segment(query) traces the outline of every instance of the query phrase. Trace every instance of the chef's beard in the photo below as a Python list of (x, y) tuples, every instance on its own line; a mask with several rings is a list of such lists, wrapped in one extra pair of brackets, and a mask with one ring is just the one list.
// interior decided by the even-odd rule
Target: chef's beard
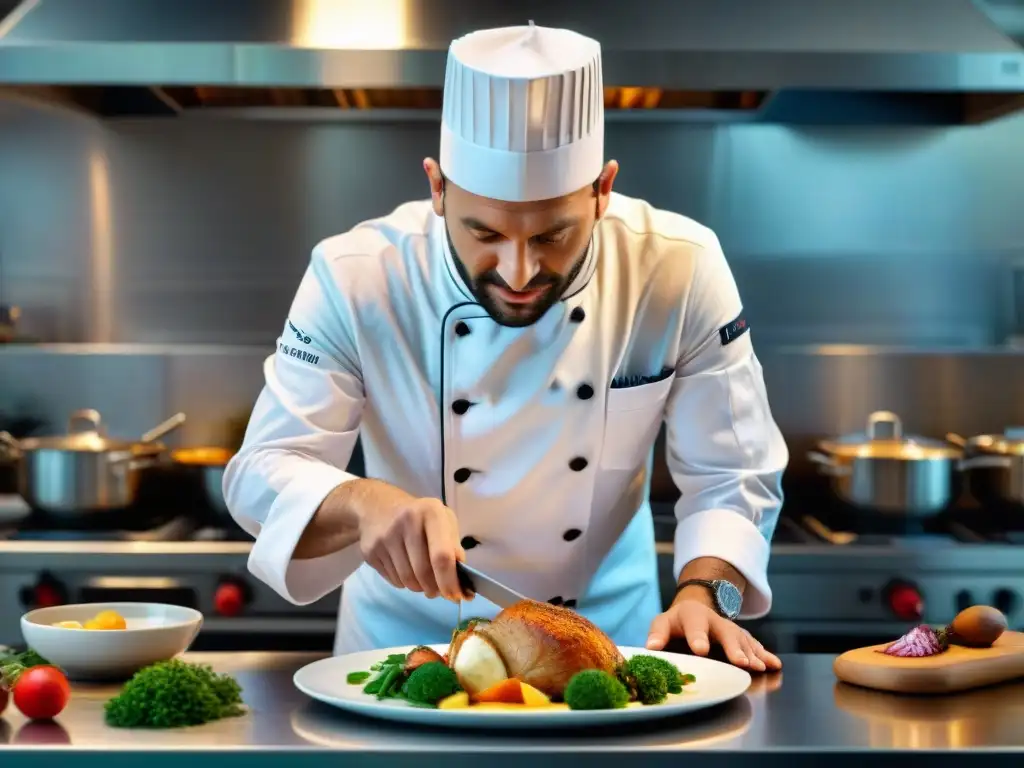
[(459, 275), (477, 301), (495, 322), (506, 327), (526, 327), (535, 323), (556, 303), (561, 299), (565, 291), (582, 269), (590, 244), (589, 240), (567, 274), (543, 273), (537, 274), (521, 291), (525, 292), (540, 288), (547, 288), (544, 294), (535, 302), (525, 305), (516, 305), (510, 310), (504, 309), (485, 288), (489, 284), (512, 290), (494, 269), (489, 270), (474, 278), (470, 276), (456, 250), (446, 223), (445, 232), (449, 248)]

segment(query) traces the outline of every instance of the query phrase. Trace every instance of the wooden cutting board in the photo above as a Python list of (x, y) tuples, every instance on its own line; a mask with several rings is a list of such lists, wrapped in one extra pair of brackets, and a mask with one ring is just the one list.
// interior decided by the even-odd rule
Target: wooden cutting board
[(836, 677), (843, 682), (874, 689), (900, 693), (923, 694), (939, 694), (967, 690), (1024, 677), (1024, 633), (1005, 631), (990, 648), (970, 648), (953, 645), (941, 654), (920, 658), (905, 658), (889, 656), (876, 651), (886, 648), (886, 644), (851, 650), (839, 656), (833, 666)]

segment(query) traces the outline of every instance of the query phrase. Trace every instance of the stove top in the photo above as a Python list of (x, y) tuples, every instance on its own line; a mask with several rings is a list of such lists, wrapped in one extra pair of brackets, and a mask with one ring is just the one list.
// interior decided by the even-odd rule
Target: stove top
[(819, 545), (823, 544), (842, 547), (855, 546), (890, 546), (894, 545), (932, 547), (937, 544), (974, 543), (996, 542), (999, 538), (986, 536), (961, 524), (950, 524), (946, 530), (908, 530), (891, 532), (829, 525), (818, 516), (809, 514), (798, 517), (781, 517), (772, 542), (781, 544), (796, 545), (802, 544)]
[(911, 546), (932, 547), (936, 545), (977, 544), (1024, 544), (1024, 519), (1006, 510), (969, 506), (954, 507), (934, 516), (919, 518), (901, 515), (874, 515), (833, 503), (791, 505), (783, 510), (773, 539), (774, 543), (793, 545), (805, 544), (843, 546)]
[(35, 541), (44, 542), (67, 541), (96, 542), (170, 542), (221, 541), (232, 542), (251, 541), (252, 537), (235, 524), (212, 524), (183, 515), (171, 519), (158, 525), (140, 530), (131, 530), (123, 528), (79, 528), (44, 526), (27, 522), (0, 527), (0, 541)]

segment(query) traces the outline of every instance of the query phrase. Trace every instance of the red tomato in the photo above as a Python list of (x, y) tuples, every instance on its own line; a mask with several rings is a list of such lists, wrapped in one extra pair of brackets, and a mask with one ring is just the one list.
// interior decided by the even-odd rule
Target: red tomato
[(40, 720), (51, 719), (63, 711), (70, 697), (70, 687), (66, 678), (60, 670), (51, 666), (36, 666), (24, 671), (18, 678), (12, 690), (14, 704), (27, 718)]

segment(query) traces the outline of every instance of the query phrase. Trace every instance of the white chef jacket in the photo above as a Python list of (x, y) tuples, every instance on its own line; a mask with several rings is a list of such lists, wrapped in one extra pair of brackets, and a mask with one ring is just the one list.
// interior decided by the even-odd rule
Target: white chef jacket
[[(311, 604), (343, 585), (334, 652), (448, 641), (458, 610), (448, 601), (394, 588), (362, 561), (358, 545), (314, 560), (292, 560), (294, 547), (324, 497), (353, 476), (345, 471), (358, 434), (361, 438), (367, 475), (390, 483), (417, 497), (439, 497), (455, 512), (468, 562), (529, 597), (576, 608), (623, 646), (644, 646), (650, 623), (661, 608), (648, 490), (652, 447), (664, 419), (667, 431), (667, 466), (682, 495), (676, 504), (675, 573), (697, 556), (721, 557), (748, 579), (742, 617), (762, 617), (772, 604), (766, 573), (771, 538), (782, 500), (781, 476), (790, 455), (773, 418), (734, 279), (714, 232), (688, 218), (615, 193), (597, 226), (582, 269), (559, 301), (533, 326), (512, 329), (495, 323), (475, 300), (454, 266), (441, 219), (427, 201), (414, 201), (316, 245), (274, 352), (264, 363), (265, 385), (255, 405), (243, 445), (226, 469), (223, 489), (230, 513), (255, 539), (248, 564), (252, 573), (293, 604)], [(498, 608), (479, 596), (464, 606), (462, 616), (493, 617)]]

